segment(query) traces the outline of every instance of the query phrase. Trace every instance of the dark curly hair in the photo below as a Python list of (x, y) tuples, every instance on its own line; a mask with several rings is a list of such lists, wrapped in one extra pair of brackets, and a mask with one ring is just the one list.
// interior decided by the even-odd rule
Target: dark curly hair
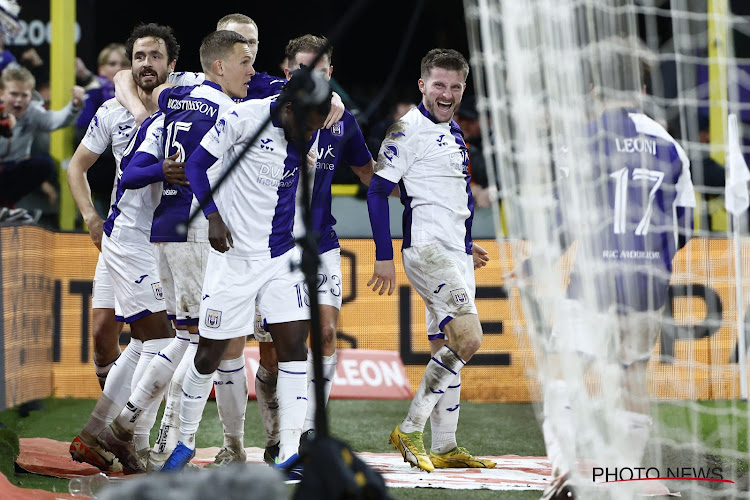
[(135, 27), (132, 32), (126, 43), (126, 55), (128, 60), (132, 61), (133, 51), (133, 47), (136, 40), (147, 37), (153, 37), (162, 39), (165, 43), (167, 50), (168, 62), (170, 63), (177, 60), (179, 55), (180, 47), (171, 27), (152, 23), (142, 23)]

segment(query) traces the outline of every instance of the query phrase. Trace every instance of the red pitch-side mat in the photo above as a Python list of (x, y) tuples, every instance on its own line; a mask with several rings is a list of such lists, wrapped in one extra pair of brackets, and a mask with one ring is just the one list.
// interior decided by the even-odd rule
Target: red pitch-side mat
[[(411, 488), (418, 487), (452, 489), (525, 490), (543, 490), (550, 482), (550, 463), (546, 457), (524, 457), (512, 455), (489, 457), (497, 463), (495, 469), (455, 469), (439, 470), (429, 473), (413, 468), (404, 462), (399, 453), (376, 453), (362, 452), (357, 455), (382, 475), (390, 488)], [(63, 478), (67, 478), (98, 473), (98, 469), (92, 466), (75, 462), (71, 459), (68, 450), (69, 444), (45, 438), (20, 438), (20, 454), (16, 462), (21, 469), (34, 473)], [(200, 466), (212, 463), (219, 448), (199, 448), (192, 462)], [(263, 464), (263, 449), (249, 446), (246, 450), (248, 464)], [(650, 494), (654, 496), (669, 494), (669, 490), (661, 485)], [(0, 497), (5, 498), (3, 484), (16, 488), (5, 480), (0, 486)], [(111, 478), (123, 479), (122, 473), (109, 474)], [(26, 496), (6, 497), (22, 499), (38, 497)], [(17, 489), (23, 493), (31, 490)]]

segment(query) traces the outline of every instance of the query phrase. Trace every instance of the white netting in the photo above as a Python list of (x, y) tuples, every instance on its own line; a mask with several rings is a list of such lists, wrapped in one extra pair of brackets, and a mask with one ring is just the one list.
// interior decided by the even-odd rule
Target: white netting
[[(747, 226), (747, 212), (733, 220), (724, 213), (724, 168), (729, 115), (736, 115), (740, 124), (750, 123), (750, 62), (747, 58), (749, 22), (730, 8), (729, 1), (644, 0), (465, 0), (473, 79), (483, 126), (484, 153), (493, 194), (497, 235), (517, 243), (512, 259), (518, 264), (525, 259), (530, 276), (515, 282), (522, 298), (524, 316), (519, 334), (534, 347), (535, 358), (530, 361), (549, 456), (558, 471), (572, 470), (581, 498), (627, 498), (665, 486), (694, 498), (746, 498), (748, 494), (748, 417), (738, 344), (744, 345), (745, 313), (750, 281), (750, 243), (736, 236)], [(663, 479), (596, 484), (609, 479)], [(694, 237), (675, 254), (687, 233)], [(686, 179), (691, 173), (694, 191)], [(638, 362), (652, 354), (648, 364)]]

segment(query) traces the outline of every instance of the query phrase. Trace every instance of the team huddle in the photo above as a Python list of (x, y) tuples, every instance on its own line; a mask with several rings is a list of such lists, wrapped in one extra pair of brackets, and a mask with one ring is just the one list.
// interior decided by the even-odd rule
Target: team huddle
[[(455, 467), (495, 467), (491, 461), (476, 458), (456, 443), (460, 395), (460, 369), (480, 346), (482, 333), (474, 302), (474, 271), (490, 258), (471, 239), (472, 196), (468, 184), (468, 152), (453, 116), (461, 101), (469, 68), (464, 56), (453, 50), (435, 48), (424, 57), (419, 85), (424, 101), (387, 132), (377, 167), (356, 121), (330, 87), (332, 49), (325, 38), (308, 34), (291, 40), (286, 47), (287, 66), (284, 79), (256, 72), (253, 66), (258, 48), (258, 26), (247, 15), (231, 14), (218, 21), (217, 30), (204, 38), (200, 48), (201, 73), (174, 73), (180, 47), (170, 27), (154, 24), (137, 25), (125, 45), (133, 69), (121, 71), (115, 78), (116, 96), (100, 106), (68, 168), (69, 185), (93, 240), (101, 251), (95, 274), (93, 304), (96, 371), (104, 390), (86, 424), (69, 448), (72, 458), (110, 471), (119, 462), (125, 472), (180, 471), (195, 457), (195, 438), (208, 397), (213, 388), (225, 436), (214, 465), (245, 462), (244, 425), (248, 394), (244, 349), (249, 334), (259, 342), (260, 364), (254, 383), (266, 435), (265, 462), (284, 471), (291, 482), (302, 479), (301, 447), (314, 440), (315, 384), (322, 383), (326, 403), (336, 368), (336, 326), (342, 302), (340, 250), (331, 208), (334, 169), (349, 166), (369, 189), (368, 206), (376, 247), (375, 271), (369, 284), (381, 294), (394, 292), (395, 272), (388, 220), (388, 196), (399, 194), (405, 207), (404, 263), (410, 282), (425, 300), (433, 356), (405, 420), (394, 428), (390, 441), (412, 465), (427, 470)], [(300, 215), (306, 209), (317, 239), (319, 259), (317, 300), (321, 317), (323, 380), (313, 381), (307, 339), (310, 328), (310, 301), (296, 241), (304, 231)], [(93, 208), (85, 172), (109, 146), (119, 164), (109, 216), (103, 221)], [(286, 82), (311, 76), (328, 92), (314, 104), (283, 98)], [(300, 207), (301, 169), (308, 169), (312, 181), (309, 207)], [(158, 437), (152, 444), (149, 437), (162, 399), (166, 400)], [(426, 453), (421, 435), (428, 417), (432, 420), (432, 451)], [(123, 323), (129, 324), (132, 338), (122, 353), (117, 344)]]

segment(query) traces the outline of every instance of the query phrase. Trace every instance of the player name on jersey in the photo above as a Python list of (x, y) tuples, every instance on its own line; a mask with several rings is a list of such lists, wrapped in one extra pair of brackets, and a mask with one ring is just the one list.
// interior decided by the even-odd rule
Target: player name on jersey
[(187, 111), (195, 111), (206, 115), (210, 117), (215, 118), (218, 112), (218, 106), (203, 101), (191, 100), (184, 100), (169, 98), (167, 105), (168, 109), (173, 109)]

